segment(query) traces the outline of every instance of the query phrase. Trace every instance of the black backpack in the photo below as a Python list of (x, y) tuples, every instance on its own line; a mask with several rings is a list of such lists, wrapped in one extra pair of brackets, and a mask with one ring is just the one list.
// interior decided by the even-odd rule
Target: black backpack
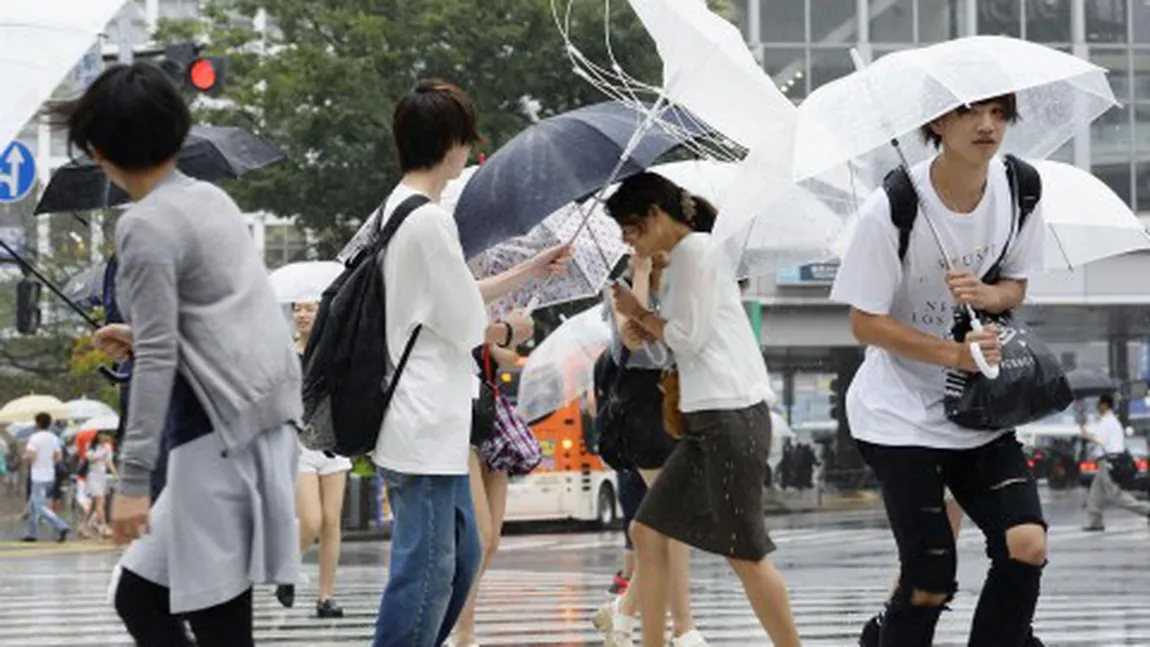
[(301, 442), (310, 449), (327, 451), (346, 456), (356, 456), (368, 453), (375, 447), (383, 420), (397, 384), (422, 327), (418, 326), (412, 331), (398, 363), (393, 366), (387, 345), (385, 292), (381, 254), (408, 215), (430, 201), (425, 196), (415, 195), (402, 202), (373, 239), (346, 262), (346, 269), (324, 292), (303, 359), (303, 395), (305, 428), (301, 429)]
[[(919, 209), (916, 191), (905, 169), (901, 165), (884, 176), (883, 187), (889, 201), (892, 221), (899, 233), (898, 253), (900, 261), (904, 261), (908, 249), (910, 238)], [(1008, 183), (1013, 197), (1018, 203), (1018, 230), (1020, 232), (1041, 198), (1042, 187), (1040, 174), (1036, 168), (1013, 155), (1004, 155)], [(989, 283), (993, 283), (997, 276), (983, 279)], [(1000, 264), (996, 264), (992, 271), (997, 270)]]

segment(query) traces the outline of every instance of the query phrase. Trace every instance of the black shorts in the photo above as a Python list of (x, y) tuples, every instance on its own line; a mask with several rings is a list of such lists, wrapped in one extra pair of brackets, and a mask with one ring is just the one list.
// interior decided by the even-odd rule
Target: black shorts
[(944, 488), (949, 488), (955, 500), (986, 537), (986, 554), (993, 560), (1007, 559), (1006, 531), (1018, 525), (1035, 524), (1046, 527), (1035, 480), (1015, 435), (1009, 432), (983, 446), (966, 450), (940, 449), (910, 446), (884, 446), (857, 440), (861, 455), (880, 481), (887, 514), (898, 547), (901, 566), (901, 585), (914, 589), (952, 594), (956, 586), (955, 540), (945, 511)]

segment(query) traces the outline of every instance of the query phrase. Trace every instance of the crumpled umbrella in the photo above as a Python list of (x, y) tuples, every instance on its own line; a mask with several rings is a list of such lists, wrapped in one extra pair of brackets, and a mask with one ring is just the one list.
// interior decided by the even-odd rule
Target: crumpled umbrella
[(325, 289), (344, 271), (345, 267), (342, 263), (331, 261), (302, 261), (288, 264), (274, 270), (269, 277), (278, 301), (284, 304), (300, 302), (319, 302)]
[[(481, 253), (468, 258), (468, 264), (477, 280), (504, 272), (546, 250), (562, 244), (572, 244), (572, 261), (565, 273), (540, 280), (533, 280), (488, 306), (489, 313), (496, 318), (503, 317), (514, 308), (534, 309), (594, 296), (603, 287), (610, 273), (628, 248), (621, 240), (621, 231), (615, 222), (604, 214), (601, 205), (589, 205), (589, 215), (577, 204), (571, 203), (561, 207), (525, 234), (502, 241)], [(480, 167), (473, 166), (465, 169), (459, 178), (448, 183), (441, 196), (440, 205), (453, 212), (465, 187)]]
[(0, 78), (4, 78), (5, 88), (0, 100), (0, 145), (5, 146), (16, 137), (82, 57), (97, 41), (99, 35), (124, 4), (124, 0), (52, 0), (41, 2), (22, 2), (12, 1), (0, 3)]
[(596, 194), (609, 184), (643, 171), (660, 157), (683, 143), (683, 132), (698, 128), (697, 122), (678, 109), (660, 110), (656, 116), (619, 102), (608, 101), (563, 113), (532, 125), (494, 153), (466, 184), (454, 212), (465, 257), (469, 258), (504, 240), (527, 233), (549, 215), (569, 203), (581, 201)]
[(611, 339), (611, 331), (604, 315), (603, 304), (599, 304), (565, 321), (539, 344), (530, 354), (520, 374), (517, 408), (526, 421), (538, 420), (558, 410), (579, 396), (593, 390), (594, 363), (607, 348)]
[[(710, 11), (703, 0), (629, 0), (655, 42), (663, 63), (662, 95), (674, 105), (683, 107), (722, 137), (738, 143), (749, 152), (725, 171), (730, 176), (721, 189), (705, 195), (719, 208), (720, 216), (711, 235), (714, 262), (725, 264), (739, 276), (753, 276), (829, 256), (830, 246), (840, 233), (849, 211), (793, 183), (793, 158), (798, 111), (753, 57), (740, 31), (726, 19)], [(833, 186), (847, 186), (849, 179), (844, 170), (822, 179)], [(678, 184), (690, 188), (690, 184), (673, 177)], [(723, 150), (720, 145), (702, 153)], [(688, 171), (695, 177), (700, 168)], [(721, 161), (736, 161), (721, 156)]]
[[(272, 164), (283, 158), (282, 152), (261, 138), (241, 128), (194, 125), (177, 156), (177, 168), (190, 177), (211, 182), (237, 178), (249, 172)], [(109, 181), (101, 169), (90, 159), (84, 158), (61, 167), (53, 174), (45, 191), (35, 209), (35, 214), (88, 210), (114, 206), (131, 202), (130, 197), (121, 189)]]

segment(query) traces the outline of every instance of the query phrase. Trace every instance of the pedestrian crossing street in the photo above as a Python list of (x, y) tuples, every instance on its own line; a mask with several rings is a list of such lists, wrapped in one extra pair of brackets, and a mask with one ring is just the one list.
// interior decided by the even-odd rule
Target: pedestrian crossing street
[[(478, 627), (480, 642), (485, 647), (535, 645), (591, 646), (603, 644), (588, 618), (606, 599), (605, 588), (620, 540), (616, 534), (506, 537), (495, 567), (485, 578), (479, 601)], [(774, 559), (790, 584), (793, 605), (806, 646), (854, 646), (860, 626), (881, 603), (894, 565), (889, 532), (879, 528), (778, 530), (773, 535), (780, 548)], [(59, 558), (80, 560), (74, 568), (50, 568), (42, 557), (33, 568), (0, 567), (0, 645), (32, 647), (56, 645), (118, 647), (130, 645), (104, 595), (113, 554), (72, 555)], [(314, 564), (305, 566), (312, 583), (299, 587), (296, 609), (281, 609), (267, 586), (256, 591), (255, 608), (258, 645), (307, 645), (316, 647), (369, 644), (385, 572), (379, 561), (354, 560), (361, 563), (342, 565), (337, 578), (338, 599), (347, 614), (342, 620), (321, 621), (312, 617), (315, 575)], [(1147, 611), (1146, 590), (1115, 590), (1104, 595), (1075, 589), (1072, 582), (1045, 588), (1036, 623), (1037, 634), (1050, 646), (1150, 645), (1150, 615)], [(769, 644), (745, 601), (739, 584), (720, 561), (705, 555), (695, 558), (692, 573), (692, 607), (698, 626), (712, 645), (745, 646)], [(1115, 520), (1104, 534), (1083, 534), (1075, 527), (1052, 526), (1050, 538), (1052, 554), (1082, 542), (1104, 542), (1144, 553), (1150, 539), (1144, 520)], [(935, 646), (963, 646), (977, 596), (973, 579), (965, 585), (938, 627)], [(811, 583), (804, 574), (822, 558), (849, 553), (849, 565), (837, 560), (825, 566), (840, 576)], [(581, 563), (590, 563), (589, 554), (603, 557), (595, 572), (564, 570), (564, 557), (582, 553)], [(959, 542), (964, 556), (977, 558), (982, 538), (972, 531)], [(550, 561), (550, 568), (507, 568), (529, 554)]]

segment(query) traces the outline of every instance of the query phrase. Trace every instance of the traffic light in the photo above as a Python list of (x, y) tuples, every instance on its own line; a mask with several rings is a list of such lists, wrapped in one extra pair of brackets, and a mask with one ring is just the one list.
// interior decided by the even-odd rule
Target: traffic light
[(41, 316), (39, 305), (41, 286), (39, 282), (29, 279), (23, 279), (17, 285), (17, 294), (16, 323), (17, 331), (21, 334), (34, 334), (40, 328)]
[(173, 79), (182, 90), (216, 96), (222, 92), (228, 62), (226, 57), (216, 56), (199, 56), (203, 46), (194, 43), (186, 42), (165, 47), (163, 61), (159, 64)]

